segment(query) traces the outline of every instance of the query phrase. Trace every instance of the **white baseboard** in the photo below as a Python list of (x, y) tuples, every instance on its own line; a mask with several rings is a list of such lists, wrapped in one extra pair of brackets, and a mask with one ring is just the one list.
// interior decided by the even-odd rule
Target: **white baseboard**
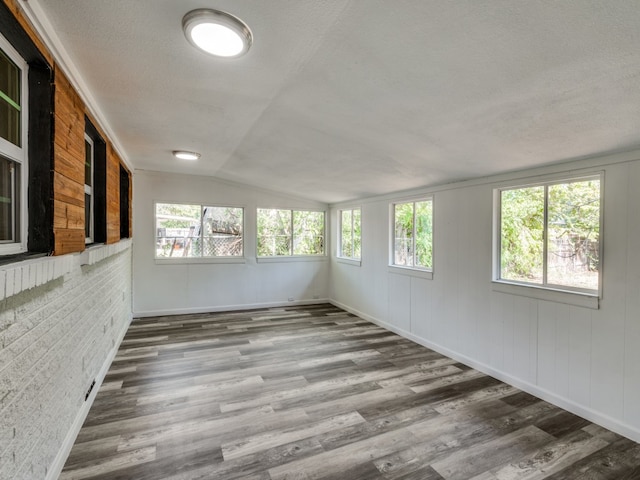
[(326, 303), (330, 303), (330, 300), (326, 298), (320, 299), (311, 299), (292, 301), (285, 301), (261, 303), (215, 306), (184, 308), (140, 311), (133, 312), (134, 317), (138, 318), (158, 316), (180, 315), (189, 314), (196, 314), (214, 312), (220, 312), (244, 310), (285, 307), (290, 306), (299, 306)]
[(70, 453), (79, 432), (85, 420), (99, 390), (127, 331), (133, 318), (131, 315), (119, 335), (114, 347), (109, 352), (95, 380), (96, 382), (89, 396), (78, 412), (59, 450), (46, 475), (45, 480), (57, 480), (61, 473), (65, 463)]
[(483, 363), (418, 336), (367, 314), (335, 300), (328, 300), (334, 305), (397, 334), (446, 356), (508, 384), (597, 424), (626, 437), (640, 444), (640, 430), (639, 430), (616, 419), (547, 390), (536, 385), (513, 376)]

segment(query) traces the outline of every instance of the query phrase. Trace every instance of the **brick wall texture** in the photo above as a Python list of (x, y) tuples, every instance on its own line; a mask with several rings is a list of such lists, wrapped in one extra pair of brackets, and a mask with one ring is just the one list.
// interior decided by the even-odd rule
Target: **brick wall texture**
[(131, 249), (129, 248), (91, 265), (81, 265), (81, 256), (73, 255), (70, 272), (61, 277), (4, 299), (0, 301), (0, 479), (31, 480), (44, 479), (85, 401), (85, 394), (114, 349), (131, 319)]

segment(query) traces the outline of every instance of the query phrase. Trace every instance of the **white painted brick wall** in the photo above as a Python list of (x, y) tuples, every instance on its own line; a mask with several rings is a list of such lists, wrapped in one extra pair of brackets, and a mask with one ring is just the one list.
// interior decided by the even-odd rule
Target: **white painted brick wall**
[(108, 254), (94, 255), (88, 265), (87, 255), (73, 255), (57, 258), (55, 262), (44, 261), (0, 271), (0, 279), (6, 285), (0, 299), (0, 480), (35, 480), (44, 479), (83, 405), (85, 393), (108, 359), (131, 319), (131, 242), (125, 241), (118, 247), (110, 247)]

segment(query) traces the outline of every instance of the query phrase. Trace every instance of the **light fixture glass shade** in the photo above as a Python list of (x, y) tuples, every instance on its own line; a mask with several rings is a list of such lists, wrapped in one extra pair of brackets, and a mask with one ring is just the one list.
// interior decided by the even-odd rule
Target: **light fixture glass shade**
[(227, 13), (211, 9), (198, 9), (190, 12), (185, 15), (182, 22), (184, 32), (187, 39), (194, 46), (210, 54), (222, 57), (237, 57), (246, 53), (252, 45), (252, 34), (248, 26), (236, 17)]
[(173, 155), (177, 158), (184, 160), (196, 160), (200, 158), (200, 153), (188, 151), (173, 151)]

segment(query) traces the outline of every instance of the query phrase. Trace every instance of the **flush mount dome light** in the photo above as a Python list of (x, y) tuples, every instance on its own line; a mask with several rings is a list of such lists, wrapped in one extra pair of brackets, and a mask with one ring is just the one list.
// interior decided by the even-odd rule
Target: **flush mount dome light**
[(227, 13), (211, 9), (197, 9), (185, 14), (182, 23), (184, 32), (188, 41), (193, 45), (212, 55), (223, 57), (238, 57), (246, 53), (252, 45), (252, 34), (248, 26), (236, 17)]
[(173, 151), (173, 155), (177, 158), (184, 160), (197, 160), (201, 157), (200, 153), (188, 151)]

